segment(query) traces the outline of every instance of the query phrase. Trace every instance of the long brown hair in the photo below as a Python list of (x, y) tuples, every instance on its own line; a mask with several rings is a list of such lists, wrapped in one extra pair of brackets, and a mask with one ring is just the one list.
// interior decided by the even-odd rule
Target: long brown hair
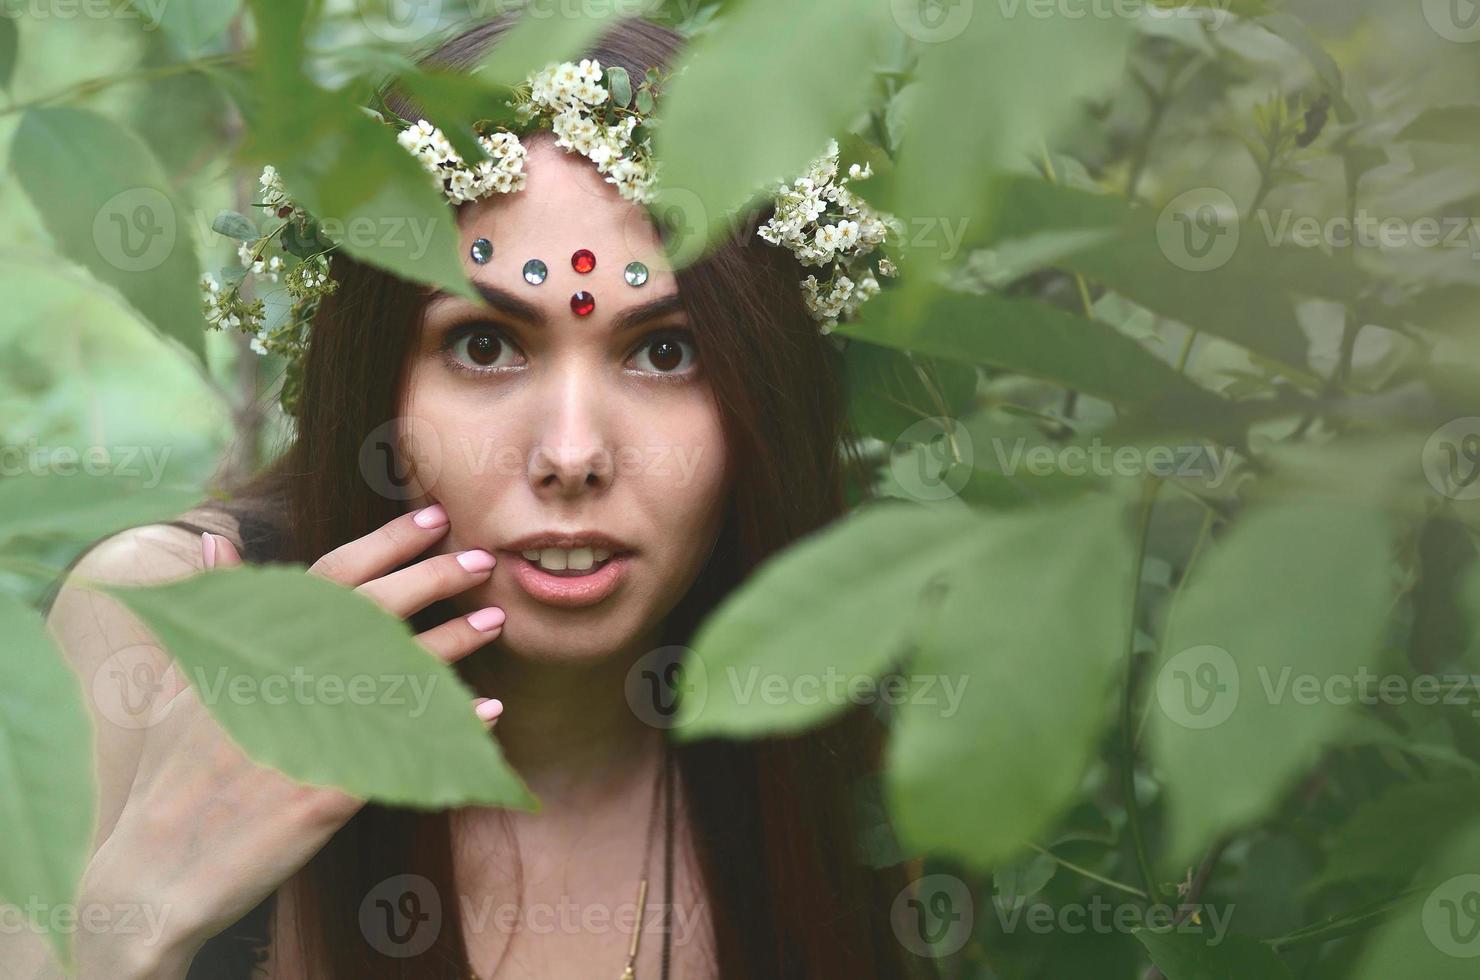
[[(902, 867), (873, 871), (857, 849), (856, 794), (878, 761), (880, 727), (872, 716), (858, 710), (825, 729), (794, 737), (676, 744), (674, 748), (694, 835), (720, 975), (726, 978), (891, 978), (907, 976), (910, 958), (891, 934), (889, 909), (905, 878)], [(715, 554), (666, 622), (664, 644), (685, 644), (702, 618), (765, 558), (843, 513), (850, 460), (837, 355), (804, 308), (798, 284), (801, 271), (791, 254), (741, 233), (678, 274), (680, 297), (695, 328), (704, 369), (721, 410), (735, 480)], [(426, 289), (337, 254), (331, 272), (340, 285), (316, 316), (303, 378), (301, 420), (296, 436), (277, 461), (218, 505), (235, 519), (245, 560), (309, 562), (394, 518), (402, 507), (359, 477), (361, 448), (371, 430), (393, 419)], [(464, 933), (457, 914), (447, 915), (434, 945), (419, 956), (398, 959), (380, 955), (364, 940), (358, 918), (361, 899), (380, 882), (399, 874), (422, 874), (445, 896), (455, 894), (449, 814), (369, 805), (300, 872), (299, 928), (315, 978), (461, 978)], [(672, 65), (682, 37), (652, 22), (618, 20), (585, 54), (640, 79), (649, 68)], [(506, 14), (440, 44), (422, 62), (457, 71), (477, 62), (512, 24)], [(271, 899), (202, 950), (190, 975), (212, 977), (235, 945), (256, 945), (266, 934)], [(440, 602), (412, 617), (415, 630), (425, 630), (454, 614)], [(387, 104), (414, 119), (411, 103), (388, 95)]]

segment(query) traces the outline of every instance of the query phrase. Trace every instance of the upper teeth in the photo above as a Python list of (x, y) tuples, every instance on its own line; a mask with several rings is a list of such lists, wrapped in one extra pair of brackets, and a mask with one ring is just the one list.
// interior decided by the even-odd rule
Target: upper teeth
[(543, 568), (554, 571), (570, 569), (583, 570), (591, 568), (594, 563), (605, 561), (611, 557), (612, 551), (601, 548), (579, 547), (571, 549), (551, 548), (522, 551), (523, 557), (538, 564)]

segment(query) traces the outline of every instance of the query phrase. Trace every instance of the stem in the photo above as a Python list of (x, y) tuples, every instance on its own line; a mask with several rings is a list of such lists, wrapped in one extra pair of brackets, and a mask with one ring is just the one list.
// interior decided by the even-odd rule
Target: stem
[(1322, 924), (1295, 931), (1267, 942), (1275, 952), (1282, 952), (1300, 946), (1329, 941), (1361, 932), (1378, 924), (1391, 912), (1420, 889), (1412, 889), (1395, 897), (1365, 906)]
[(227, 65), (245, 60), (245, 52), (231, 52), (178, 62), (172, 64), (147, 68), (139, 68), (106, 77), (87, 79), (42, 96), (19, 102), (14, 102), (0, 110), (0, 117), (52, 102), (86, 97), (107, 89), (117, 84), (136, 82), (146, 82), (181, 74), (185, 74)]
[(1029, 844), (1032, 849), (1048, 857), (1067, 870), (1093, 881), (1144, 899), (1148, 896), (1144, 891), (1133, 886), (1101, 875), (1064, 859), (1051, 851), (1036, 844)]
[(1155, 903), (1161, 903), (1161, 895), (1148, 858), (1135, 789), (1135, 731), (1133, 726), (1136, 683), (1135, 637), (1137, 616), (1142, 592), (1142, 577), (1155, 501), (1163, 481), (1157, 477), (1147, 481), (1143, 494), (1142, 507), (1138, 528), (1136, 552), (1132, 567), (1134, 579), (1130, 607), (1130, 621), (1125, 644), (1124, 659), (1126, 672), (1121, 709), (1120, 727), (1122, 758), (1121, 773), (1122, 793), (1135, 854), (1148, 896)]

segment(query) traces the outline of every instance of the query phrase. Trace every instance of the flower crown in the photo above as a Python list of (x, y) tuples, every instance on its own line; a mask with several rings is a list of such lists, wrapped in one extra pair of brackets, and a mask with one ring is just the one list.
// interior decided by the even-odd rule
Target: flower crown
[[(658, 168), (651, 146), (651, 115), (661, 75), (650, 70), (635, 89), (627, 72), (619, 67), (603, 68), (595, 58), (549, 65), (515, 88), (512, 106), (521, 129), (475, 127), (477, 141), (489, 158), (469, 166), (439, 129), (423, 118), (414, 122), (389, 115), (401, 128), (396, 140), (422, 163), (452, 206), (524, 189), (527, 151), (519, 135), (546, 128), (553, 132), (556, 146), (585, 156), (624, 199), (647, 206), (653, 202)], [(310, 324), (322, 299), (338, 287), (329, 274), (329, 256), (337, 246), (325, 237), (313, 215), (290, 199), (275, 168), (267, 165), (260, 176), (260, 209), (282, 222), (260, 236), (249, 220), (225, 211), (212, 227), (239, 240), (240, 275), (203, 276), (204, 314), (210, 329), (234, 328), (252, 336), (250, 348), (260, 355), (279, 354), (289, 361), (281, 398), (284, 409), (295, 415)], [(835, 139), (801, 177), (774, 189), (774, 215), (756, 230), (763, 240), (789, 249), (804, 266), (820, 269), (800, 283), (806, 307), (825, 335), (881, 290), (877, 276), (895, 276), (897, 269), (881, 251), (889, 233), (902, 234), (902, 226), (894, 216), (870, 208), (848, 185), (872, 175), (870, 164), (851, 164), (846, 176), (840, 175), (840, 150)], [(251, 279), (284, 285), (292, 303), (284, 318), (270, 326), (262, 299), (243, 297), (242, 287)]]

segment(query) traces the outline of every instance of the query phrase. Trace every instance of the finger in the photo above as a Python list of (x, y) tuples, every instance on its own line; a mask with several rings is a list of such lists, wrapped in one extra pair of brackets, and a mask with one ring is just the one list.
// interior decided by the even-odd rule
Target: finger
[(309, 572), (350, 587), (356, 587), (379, 577), (423, 552), (445, 533), (448, 527), (448, 518), (445, 510), (439, 503), (429, 507), (400, 515), (372, 532), (345, 544), (322, 556), (309, 568)]
[(435, 556), (366, 583), (357, 589), (400, 618), (405, 618), (436, 600), (456, 595), (488, 579), (496, 560), (489, 552), (476, 550)]
[(243, 560), (233, 543), (226, 537), (202, 531), (202, 556), (206, 568), (233, 567), (243, 564)]
[(464, 657), (497, 637), (501, 632), (505, 618), (503, 610), (496, 607), (486, 607), (468, 615), (457, 617), (417, 635), (417, 641), (441, 660), (451, 663)]
[(502, 713), (503, 705), (500, 700), (488, 698), (476, 698), (474, 702), (475, 712), (488, 728), (492, 727)]

